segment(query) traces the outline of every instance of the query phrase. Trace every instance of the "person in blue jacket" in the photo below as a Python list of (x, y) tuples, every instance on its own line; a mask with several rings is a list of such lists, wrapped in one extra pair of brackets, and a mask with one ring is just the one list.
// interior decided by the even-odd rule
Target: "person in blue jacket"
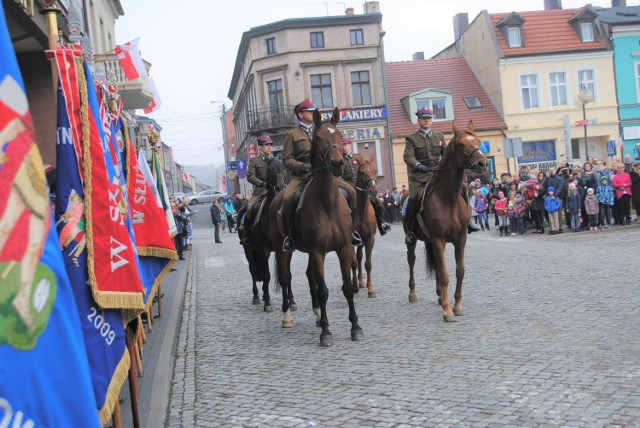
[(547, 187), (547, 195), (545, 198), (545, 208), (549, 215), (550, 229), (549, 235), (554, 235), (559, 233), (559, 221), (558, 212), (561, 206), (561, 200), (555, 196), (555, 190), (554, 186)]

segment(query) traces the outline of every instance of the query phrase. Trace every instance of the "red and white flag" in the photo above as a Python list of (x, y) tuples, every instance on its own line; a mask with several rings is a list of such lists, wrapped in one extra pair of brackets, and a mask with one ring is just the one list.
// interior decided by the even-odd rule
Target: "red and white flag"
[(148, 82), (153, 94), (153, 98), (151, 102), (147, 108), (143, 109), (144, 114), (148, 114), (158, 109), (159, 108), (161, 103), (157, 88), (153, 79), (154, 78), (149, 78)]
[(123, 45), (118, 45), (115, 47), (115, 51), (127, 80), (133, 80), (148, 76), (148, 74), (138, 47), (137, 48), (140, 38), (137, 38)]
[(187, 172), (183, 172), (183, 181), (185, 182), (189, 182), (189, 174)]

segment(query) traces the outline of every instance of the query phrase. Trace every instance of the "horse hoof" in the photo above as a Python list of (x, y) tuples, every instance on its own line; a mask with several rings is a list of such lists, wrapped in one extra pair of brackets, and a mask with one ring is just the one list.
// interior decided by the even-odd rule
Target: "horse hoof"
[(414, 294), (410, 294), (409, 297), (409, 302), (412, 303), (416, 303), (417, 301), (417, 296)]
[(370, 292), (368, 292), (368, 297), (371, 298), (377, 298), (377, 293), (374, 291)]
[(293, 303), (294, 304), (290, 304), (289, 308), (291, 312), (297, 311), (297, 304)]
[(254, 296), (252, 303), (254, 305), (259, 305), (261, 302), (259, 298), (255, 297)]
[(351, 340), (354, 341), (360, 341), (364, 339), (363, 329), (359, 329), (351, 332)]
[(332, 335), (328, 334), (330, 335), (321, 335), (320, 338), (320, 345), (323, 347), (329, 347), (333, 345), (333, 339)]
[(457, 320), (453, 314), (449, 314), (451, 315), (443, 315), (443, 318), (445, 322), (457, 322)]
[(464, 316), (464, 310), (461, 308), (459, 309), (455, 309), (454, 307), (453, 311), (455, 316)]
[(293, 328), (294, 326), (294, 324), (292, 320), (283, 320), (282, 323), (282, 328)]
[(273, 307), (270, 305), (264, 305), (264, 309), (263, 307), (264, 312), (273, 312)]

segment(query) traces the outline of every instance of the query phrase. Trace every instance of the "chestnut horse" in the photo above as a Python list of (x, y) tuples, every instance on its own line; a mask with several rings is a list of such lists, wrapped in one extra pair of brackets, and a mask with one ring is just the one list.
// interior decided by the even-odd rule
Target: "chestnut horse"
[[(293, 232), (296, 248), (309, 254), (309, 259), (306, 274), (308, 279), (313, 309), (316, 316), (316, 324), (321, 327), (320, 342), (321, 346), (331, 346), (333, 342), (326, 310), (329, 292), (324, 277), (326, 254), (334, 250), (338, 256), (342, 280), (342, 291), (348, 303), (351, 325), (351, 337), (353, 341), (361, 340), (363, 335), (354, 306), (354, 290), (357, 286), (350, 276), (352, 265), (355, 265), (355, 255), (351, 241), (352, 227), (351, 215), (347, 202), (339, 191), (337, 178), (342, 172), (341, 134), (336, 126), (340, 118), (340, 111), (336, 107), (329, 122), (322, 122), (320, 112), (316, 109), (313, 116), (315, 127), (311, 147), (310, 159), (312, 170), (310, 182), (293, 226)], [(278, 276), (283, 291), (282, 326), (286, 328), (294, 327), (286, 294), (291, 287), (291, 273), (290, 269), (291, 253), (284, 252), (279, 244), (275, 246)], [(282, 243), (284, 238), (282, 220), (278, 214), (281, 205), (283, 193), (279, 193), (270, 208), (270, 216), (272, 227), (272, 243)]]
[[(253, 296), (253, 304), (258, 305), (260, 301), (257, 282), (262, 281), (263, 300), (264, 304), (263, 308), (264, 312), (272, 312), (269, 289), (269, 285), (271, 278), (269, 267), (269, 257), (275, 246), (271, 241), (269, 232), (270, 226), (268, 209), (276, 194), (286, 187), (288, 173), (280, 159), (271, 157), (267, 162), (267, 177), (265, 181), (265, 186), (268, 191), (263, 204), (262, 213), (257, 224), (246, 225), (248, 244), (243, 247), (249, 266), (249, 270), (252, 276)], [(289, 294), (288, 299), (293, 311), (296, 307), (293, 295)], [(251, 213), (255, 217), (259, 213)]]
[[(443, 317), (445, 322), (456, 322), (455, 316), (464, 316), (462, 305), (462, 285), (465, 273), (464, 264), (464, 253), (467, 237), (467, 230), (470, 220), (470, 209), (461, 192), (465, 168), (477, 173), (485, 172), (489, 162), (479, 149), (480, 142), (473, 129), (473, 122), (469, 121), (466, 131), (458, 129), (454, 121), (452, 125), (454, 136), (445, 149), (441, 160), (425, 190), (426, 194), (420, 205), (421, 209), (414, 224), (414, 232), (417, 238), (425, 242), (427, 267), (432, 275), (435, 269), (438, 300), (444, 311)], [(448, 291), (449, 279), (444, 254), (447, 241), (452, 243), (455, 249), (456, 277), (455, 303), (452, 310), (449, 301)], [(415, 262), (415, 253), (416, 241), (407, 247), (407, 258), (410, 274), (409, 289), (409, 301), (413, 303), (417, 300), (413, 270)]]
[(363, 252), (365, 257), (364, 267), (366, 271), (366, 287), (368, 290), (368, 297), (373, 298), (377, 297), (371, 278), (371, 267), (372, 269), (371, 257), (372, 251), (375, 244), (375, 237), (377, 226), (374, 210), (370, 200), (370, 195), (377, 197), (378, 190), (377, 181), (377, 169), (375, 166), (375, 159), (373, 155), (366, 161), (361, 155), (356, 155), (355, 159), (358, 164), (356, 175), (356, 180), (357, 204), (355, 216), (355, 228), (359, 233), (362, 239), (363, 245), (357, 247), (357, 274), (359, 286), (364, 288), (365, 284), (362, 268)]

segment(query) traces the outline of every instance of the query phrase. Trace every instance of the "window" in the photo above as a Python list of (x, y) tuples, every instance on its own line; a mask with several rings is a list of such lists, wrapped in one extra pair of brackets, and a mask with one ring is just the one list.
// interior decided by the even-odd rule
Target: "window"
[(277, 53), (276, 42), (275, 38), (268, 38), (270, 39), (266, 39), (267, 53), (269, 55)]
[(482, 108), (482, 106), (477, 96), (467, 96), (463, 97), (464, 104), (468, 107), (466, 108), (473, 109)]
[(522, 45), (521, 28), (519, 27), (508, 27), (508, 43), (509, 47), (521, 47)]
[(594, 39), (593, 25), (590, 21), (585, 23), (580, 23), (581, 37), (582, 35), (582, 42), (592, 42), (596, 39)]
[(578, 91), (583, 89), (587, 89), (591, 91), (595, 95), (594, 73), (594, 69), (586, 69), (584, 70), (578, 70)]
[(357, 30), (350, 30), (350, 37), (351, 45), (363, 45), (364, 43), (363, 36), (363, 32), (362, 28)]
[(310, 35), (310, 44), (311, 48), (324, 48), (324, 36), (323, 32), (311, 32)]
[(446, 106), (446, 98), (430, 98), (428, 99), (416, 99), (416, 110), (419, 110), (423, 108), (428, 108), (433, 111), (434, 121), (447, 119)]
[(520, 82), (522, 98), (523, 107), (526, 109), (537, 108), (539, 107), (537, 75), (533, 74), (520, 76)]
[(371, 96), (369, 75), (369, 71), (358, 71), (356, 72), (351, 72), (351, 80), (353, 101), (354, 105), (371, 105)]
[(318, 107), (333, 107), (332, 95), (331, 78), (331, 74), (316, 74), (311, 76), (312, 103)]
[(282, 106), (284, 103), (283, 91), (283, 87), (282, 80), (278, 79), (279, 80), (268, 81), (267, 84), (269, 103), (270, 107), (274, 108)]
[(567, 106), (566, 72), (553, 72), (549, 74), (549, 83), (551, 95), (551, 102), (552, 106)]
[(637, 100), (640, 100), (640, 62), (636, 62), (635, 64), (634, 62), (635, 75), (637, 98)]

